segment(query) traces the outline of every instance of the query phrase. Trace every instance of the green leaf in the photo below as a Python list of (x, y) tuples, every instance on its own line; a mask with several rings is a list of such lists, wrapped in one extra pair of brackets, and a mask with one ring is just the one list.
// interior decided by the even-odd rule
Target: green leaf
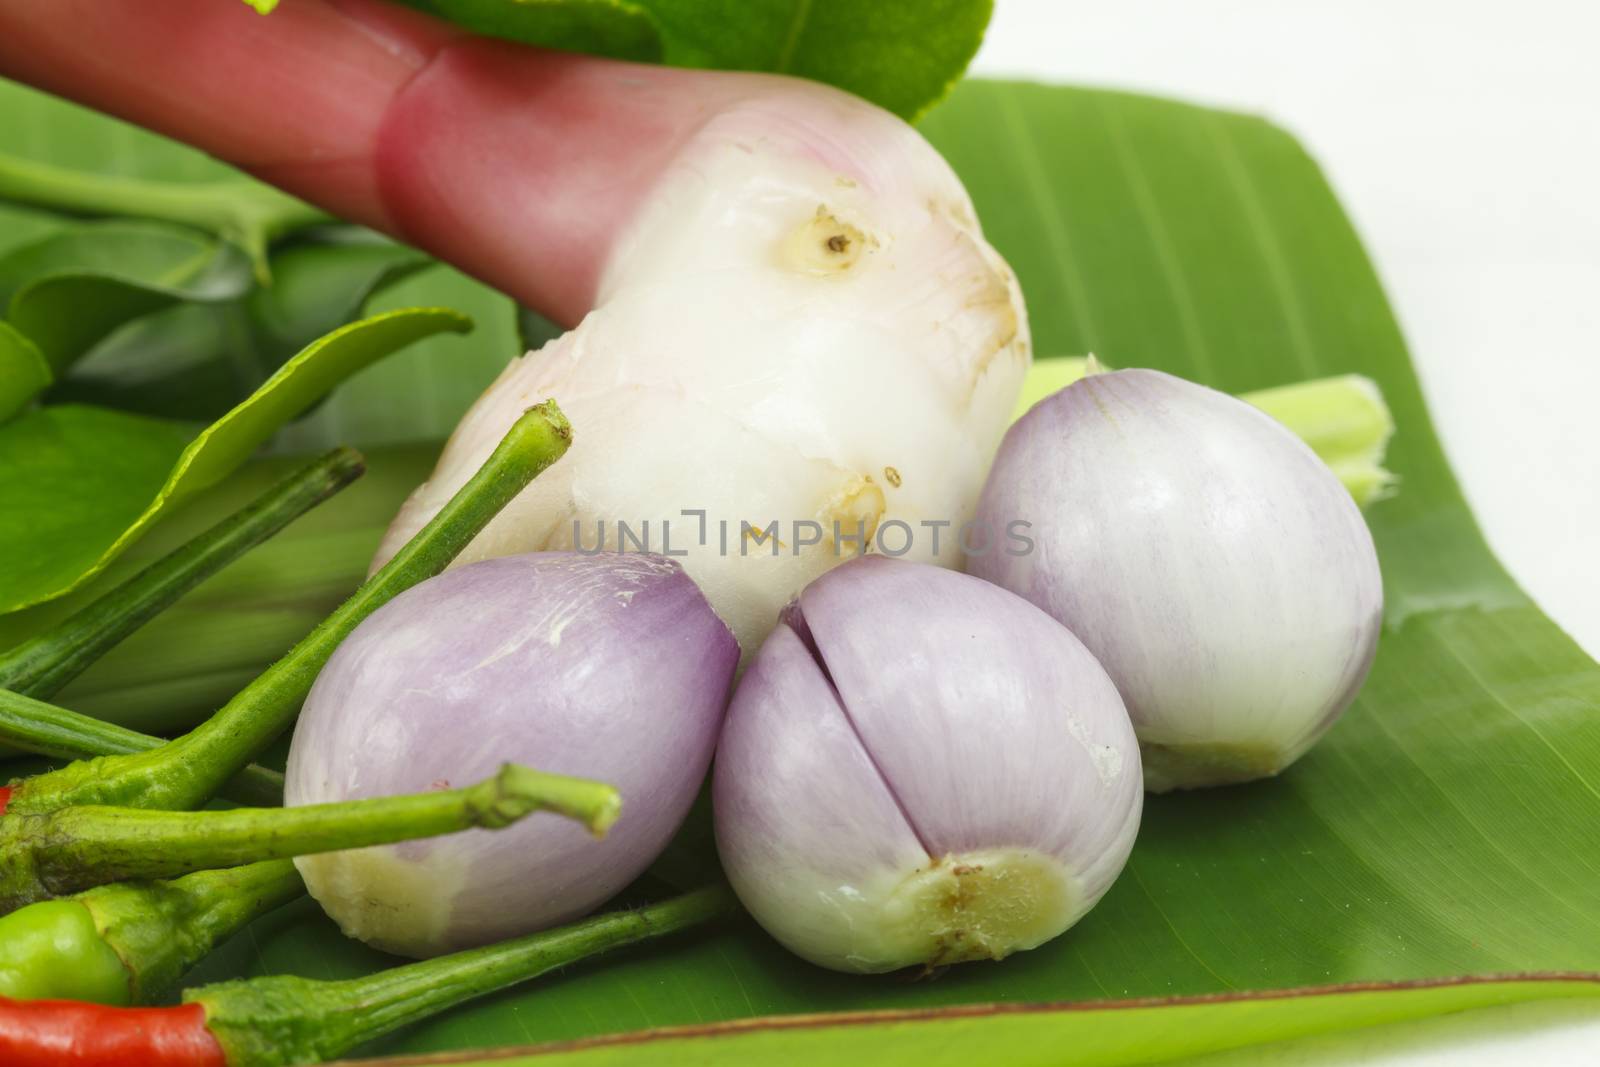
[[(399, 500), (428, 476), (437, 457), (437, 442), (363, 449), (368, 472), (339, 496), (337, 506), (322, 505), (202, 585), (109, 652), (54, 698), (60, 705), (149, 733), (168, 733), (189, 728), (225, 702), (309, 632), (353, 591), (352, 578), (363, 576)], [(201, 532), (231, 515), (304, 463), (303, 457), (278, 456), (250, 461), (216, 486), (176, 505), (98, 576), (67, 595), (18, 612), (0, 615), (0, 648), (7, 648), (59, 621)], [(411, 354), (410, 349), (369, 368), (367, 375)]]
[(337, 392), (311, 416), (284, 429), (272, 443), (274, 452), (293, 454), (324, 450), (323, 441), (358, 441), (364, 448), (372, 444), (443, 440), (466, 409), (516, 354), (524, 351), (516, 330), (513, 301), (447, 266), (435, 265), (376, 294), (369, 304), (372, 311), (421, 304), (454, 307), (478, 324), (470, 338), (442, 337), (431, 338), (361, 374)]
[[(436, 265), (373, 292), (368, 311), (377, 312), (413, 306), (447, 306), (463, 312), (477, 324), (471, 339), (443, 334), (424, 339), (361, 373), (307, 417), (282, 431), (269, 446), (275, 451), (298, 452), (321, 450), (323, 441), (377, 443), (438, 439), (446, 436), (464, 410), (521, 348), (514, 325), (514, 306), (509, 299), (447, 267)], [(0, 150), (78, 172), (227, 189), (243, 181), (240, 175), (194, 149), (17, 84), (0, 80), (0, 112), (7, 119), (0, 137)], [(0, 251), (9, 247), (13, 234), (26, 234), (30, 239), (61, 229), (60, 220), (0, 202)], [(197, 324), (186, 323), (173, 340), (180, 352), (195, 352), (195, 343), (186, 332)], [(214, 380), (218, 389), (228, 389), (233, 376), (220, 373)], [(210, 363), (206, 374), (217, 374), (217, 364)]]
[[(0, 79), (0, 110), (7, 118), (0, 139), (0, 159), (12, 167), (21, 161), (24, 173), (32, 174), (29, 164), (44, 164), (48, 169), (65, 168), (83, 175), (121, 177), (136, 180), (201, 184), (245, 180), (239, 172), (196, 149), (19, 83)], [(10, 228), (22, 217), (48, 222), (48, 217), (34, 210), (6, 207), (6, 226), (0, 229), (0, 249), (10, 248)], [(59, 191), (45, 189), (43, 195), (60, 196)], [(11, 199), (3, 191), (0, 199)]]
[(870, 4), (841, 0), (643, 0), (660, 22), (667, 43), (666, 62), (680, 65), (729, 69), (766, 70), (809, 78), (844, 88), (907, 118), (915, 117), (944, 97), (966, 68), (980, 43), (992, 12), (992, 0), (880, 0)]
[(56, 376), (108, 334), (129, 321), (183, 301), (223, 301), (243, 294), (250, 286), (249, 262), (233, 246), (195, 231), (147, 223), (117, 222), (72, 226), (0, 256), (0, 301), (12, 326), (30, 339), (49, 363)]
[[(59, 216), (0, 199), (0, 255), (8, 254), (12, 250), (59, 231), (68, 223)], [(0, 80), (0, 104), (4, 104), (11, 95), (12, 84)]]
[[(0, 79), (0, 113), (6, 117), (0, 132), (0, 162), (41, 162), (81, 172), (178, 182), (201, 183), (223, 180), (240, 181), (240, 175), (203, 153), (33, 89)], [(0, 178), (0, 255), (55, 232), (70, 224), (62, 215), (28, 206), (7, 198)]]
[(526, 351), (535, 351), (550, 341), (559, 337), (563, 332), (561, 327), (536, 311), (519, 305), (516, 309), (516, 329), (522, 349)]
[(27, 405), (33, 398), (51, 384), (53, 377), (50, 365), (33, 342), (4, 321), (0, 319), (0, 424), (4, 422)]
[(814, 79), (846, 89), (906, 117), (914, 117), (943, 97), (963, 72), (978, 48), (992, 11), (992, 0), (763, 0), (405, 0), (412, 5), (477, 31), (531, 44), (642, 61), (663, 61), (675, 66), (779, 72)]
[(143, 318), (114, 334), (83, 358), (50, 396), (51, 401), (87, 402), (170, 418), (212, 420), (249, 395), (294, 354), (319, 337), (358, 317), (371, 298), (433, 263), (427, 255), (352, 227), (308, 232), (270, 254), (272, 284), (250, 289), (243, 297), (222, 303), (189, 303)]
[(159, 490), (167, 474), (182, 455), (191, 435), (184, 427), (127, 413), (75, 406), (38, 408), (0, 428), (0, 496), (8, 503), (0, 518), (0, 555), (11, 562), (0, 577), (5, 603), (20, 603), (42, 584), (60, 580), (60, 572), (76, 577), (101, 551), (105, 538), (131, 526)]
[(166, 181), (82, 171), (0, 152), (0, 199), (57, 212), (92, 217), (126, 217), (158, 220), (208, 231), (237, 245), (248, 255), (259, 280), (267, 282), (266, 251), (270, 241), (288, 232), (327, 219), (323, 213), (263, 183), (239, 177), (222, 182)]
[(641, 62), (659, 62), (663, 57), (663, 44), (659, 25), (647, 9), (649, 0), (402, 0), (406, 3), (477, 32), (530, 44)]
[[(1016, 269), (1028, 294), (1037, 350), (1060, 355), (1096, 351), (1112, 366), (1159, 366), (1235, 392), (1339, 373), (1364, 373), (1380, 384), (1399, 425), (1389, 456), (1403, 489), (1368, 512), (1384, 565), (1390, 616), (1373, 674), (1356, 705), (1319, 747), (1277, 781), (1151, 799), (1130, 867), (1100, 906), (1060, 940), (997, 965), (962, 965), (930, 981), (842, 977), (804, 966), (747, 925), (584, 966), (444, 1015), (373, 1050), (411, 1053), (591, 1037), (670, 1025), (713, 1027), (704, 1036), (640, 1037), (558, 1053), (592, 1062), (1035, 1062), (1134, 1063), (1513, 1000), (1600, 992), (1600, 844), (1600, 670), (1517, 589), (1489, 553), (1442, 456), (1394, 320), (1360, 244), (1317, 168), (1290, 136), (1258, 119), (1113, 93), (979, 82), (962, 85), (923, 127), (972, 189), (987, 231)], [(130, 689), (172, 687), (173, 704), (272, 659), (315, 612), (262, 639), (254, 633), (285, 599), (335, 598), (358, 580), (377, 535), (427, 461), (415, 448), (403, 456), (376, 452), (369, 477), (136, 637), (138, 657), (104, 662), (140, 684), (93, 691), (107, 708)], [(507, 312), (494, 345), (465, 354), (459, 373), (445, 354), (388, 361), (288, 433), (299, 446), (438, 434), (497, 370), (512, 342)], [(264, 972), (340, 977), (395, 961), (342, 939), (309, 900), (266, 918), (207, 963), (196, 982)], [(384, 297), (424, 302), (431, 289), (492, 301), (458, 276), (428, 271)], [(243, 481), (231, 479), (155, 532), (169, 538)], [(174, 149), (146, 147), (115, 165), (200, 166)], [(70, 114), (44, 131), (28, 109), (15, 114), (43, 143), (82, 120)], [(874, 1009), (911, 1013), (856, 1021), (795, 1016)], [(228, 649), (215, 678), (196, 634)], [(77, 166), (94, 165), (87, 139), (62, 143)], [(1204, 999), (1131, 1005), (1126, 999), (1177, 995)], [(721, 1023), (777, 1015), (783, 1021), (717, 1029)], [(1519, 977), (1455, 982), (1453, 976), (1509, 974)], [(90, 695), (98, 666), (77, 682)]]
[(359, 229), (345, 228), (307, 237), (272, 254), (273, 284), (251, 292), (248, 312), (261, 334), (264, 348), (287, 355), (333, 327), (355, 317), (373, 295), (433, 264), (426, 254)]
[(130, 322), (89, 351), (45, 397), (50, 403), (85, 403), (177, 420), (212, 421), (257, 389), (293, 350), (275, 361), (257, 349), (256, 334), (242, 300), (218, 304), (183, 303)]
[(0, 572), (0, 612), (12, 611), (62, 595), (98, 573), (168, 509), (231, 473), (281, 426), (350, 374), (409, 342), (443, 330), (465, 331), (471, 322), (448, 309), (419, 308), (382, 314), (341, 328), (306, 348), (245, 402), (193, 438), (172, 423), (74, 405), (37, 409), (0, 428), (0, 497), (8, 505), (0, 515), (0, 558), (9, 562)]

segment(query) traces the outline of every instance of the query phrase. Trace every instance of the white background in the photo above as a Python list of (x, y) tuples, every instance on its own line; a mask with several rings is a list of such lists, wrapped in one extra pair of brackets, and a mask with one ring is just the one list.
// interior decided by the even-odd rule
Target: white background
[[(1583, 0), (999, 0), (975, 73), (1144, 90), (1266, 115), (1297, 135), (1323, 166), (1367, 243), (1406, 333), (1444, 447), (1493, 547), (1528, 592), (1593, 655), (1600, 655), (1600, 4)], [(1485, 1067), (1513, 1062), (1561, 1067), (1600, 1063), (1600, 1007), (1580, 1002), (1516, 1006), (1203, 1058), (1194, 1067), (1378, 1064), (1388, 1067)]]

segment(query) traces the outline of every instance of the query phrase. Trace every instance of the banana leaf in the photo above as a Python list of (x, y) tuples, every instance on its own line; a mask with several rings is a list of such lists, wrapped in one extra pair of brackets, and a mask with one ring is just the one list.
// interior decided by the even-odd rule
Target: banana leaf
[[(365, 1051), (376, 1056), (544, 1043), (543, 1047), (450, 1058), (448, 1063), (972, 1063), (1145, 1063), (1294, 1036), (1527, 999), (1600, 995), (1600, 669), (1516, 587), (1488, 550), (1439, 448), (1399, 331), (1359, 240), (1314, 163), (1290, 135), (1259, 119), (1133, 95), (1021, 84), (966, 82), (922, 124), (972, 190), (987, 231), (1020, 275), (1041, 354), (1096, 353), (1112, 366), (1157, 366), (1233, 392), (1353, 371), (1380, 383), (1399, 424), (1389, 457), (1402, 488), (1368, 512), (1386, 577), (1387, 623), (1372, 675), (1355, 705), (1321, 745), (1277, 780), (1151, 799), (1129, 868), (1100, 905), (1063, 938), (1000, 964), (967, 964), (925, 980), (847, 977), (808, 967), (745, 922), (598, 962), (455, 1010)], [(309, 901), (265, 917), (206, 963), (194, 981), (282, 971), (337, 978), (394, 962), (343, 938)], [(414, 357), (384, 380), (353, 381), (335, 401), (354, 414), (396, 398), (423, 405), (441, 368)], [(454, 394), (436, 398), (428, 428), (459, 411)], [(278, 547), (285, 583), (294, 580), (293, 530)]]

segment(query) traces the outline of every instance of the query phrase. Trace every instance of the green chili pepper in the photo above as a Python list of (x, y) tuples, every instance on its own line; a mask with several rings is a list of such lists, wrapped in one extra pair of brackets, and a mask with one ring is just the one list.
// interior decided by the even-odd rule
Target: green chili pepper
[(128, 971), (119, 955), (103, 936), (89, 908), (75, 898), (41, 902), (0, 918), (0, 996), (16, 999), (78, 999), (120, 1005), (131, 1003)]
[(9, 811), (15, 815), (46, 812), (69, 805), (106, 804), (175, 810), (198, 807), (290, 725), (315, 677), (339, 643), (366, 616), (410, 586), (440, 572), (531, 479), (565, 453), (571, 439), (571, 427), (552, 400), (529, 409), (510, 430), (481, 469), (421, 531), (321, 625), (205, 723), (189, 733), (154, 750), (82, 761), (13, 785)]
[(615, 948), (668, 935), (732, 913), (738, 907), (730, 889), (719, 884), (637, 910), (612, 913), (513, 940), (393, 968), (369, 977), (340, 981), (315, 981), (287, 975), (220, 983), (185, 992), (184, 1002), (204, 1006), (207, 1027), (222, 1046), (229, 1067), (261, 1067), (326, 1061), (407, 1024), (480, 996)]
[(223, 870), (197, 872), (174, 880), (130, 882), (94, 888), (69, 898), (34, 903), (0, 918), (0, 997), (15, 999), (69, 999), (116, 1005), (148, 1003), (165, 994), (216, 945), (254, 919), (303, 894), (304, 885), (291, 860), (271, 860)]
[(525, 981), (579, 960), (702, 925), (734, 912), (736, 906), (731, 890), (719, 884), (636, 910), (611, 913), (514, 940), (397, 967), (368, 977), (341, 981), (317, 981), (286, 975), (221, 983), (188, 991), (181, 1006), (157, 1009), (104, 1008), (59, 1001), (20, 1003), (0, 998), (0, 1061), (27, 1064), (57, 1063), (56, 1050), (71, 1050), (77, 1063), (99, 1067), (135, 1062), (158, 1067), (266, 1067), (323, 1062), (401, 1027), (478, 996)]
[[(227, 869), (201, 871), (168, 881), (139, 881), (97, 887), (70, 898), (89, 912), (102, 943), (114, 952), (122, 966), (122, 1003), (150, 1004), (170, 993), (186, 973), (208, 955), (213, 948), (256, 918), (302, 896), (305, 887), (292, 860), (279, 858)], [(33, 909), (63, 902), (41, 902), (0, 919), (2, 924)], [(98, 999), (64, 991), (57, 995), (70, 999)]]
[(471, 828), (499, 829), (539, 810), (550, 810), (585, 823), (598, 837), (608, 829), (620, 811), (620, 798), (611, 786), (507, 764), (495, 777), (465, 788), (288, 808), (187, 812), (93, 806), (70, 806), (43, 813), (7, 813), (0, 821), (0, 914), (31, 903), (126, 879), (168, 877), (194, 871), (313, 853), (383, 844)]

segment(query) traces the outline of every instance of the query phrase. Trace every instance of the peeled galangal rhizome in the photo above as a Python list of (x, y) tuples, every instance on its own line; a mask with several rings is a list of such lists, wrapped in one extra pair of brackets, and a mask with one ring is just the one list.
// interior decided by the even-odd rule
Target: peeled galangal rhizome
[(414, 492), (388, 530), (373, 567), (385, 561), (470, 477), (522, 410), (550, 396), (558, 401), (575, 427), (573, 448), (492, 522), (456, 562), (548, 549), (644, 549), (676, 555), (750, 654), (771, 629), (782, 606), (815, 577), (870, 545), (917, 560), (960, 566), (959, 527), (971, 517), (990, 461), (1008, 421), (1031, 355), (1026, 315), (1015, 277), (983, 237), (969, 199), (950, 167), (909, 125), (869, 104), (823, 87), (770, 78), (770, 85), (708, 116), (681, 145), (610, 253), (594, 307), (574, 330), (513, 361), (460, 422), (430, 479)]

